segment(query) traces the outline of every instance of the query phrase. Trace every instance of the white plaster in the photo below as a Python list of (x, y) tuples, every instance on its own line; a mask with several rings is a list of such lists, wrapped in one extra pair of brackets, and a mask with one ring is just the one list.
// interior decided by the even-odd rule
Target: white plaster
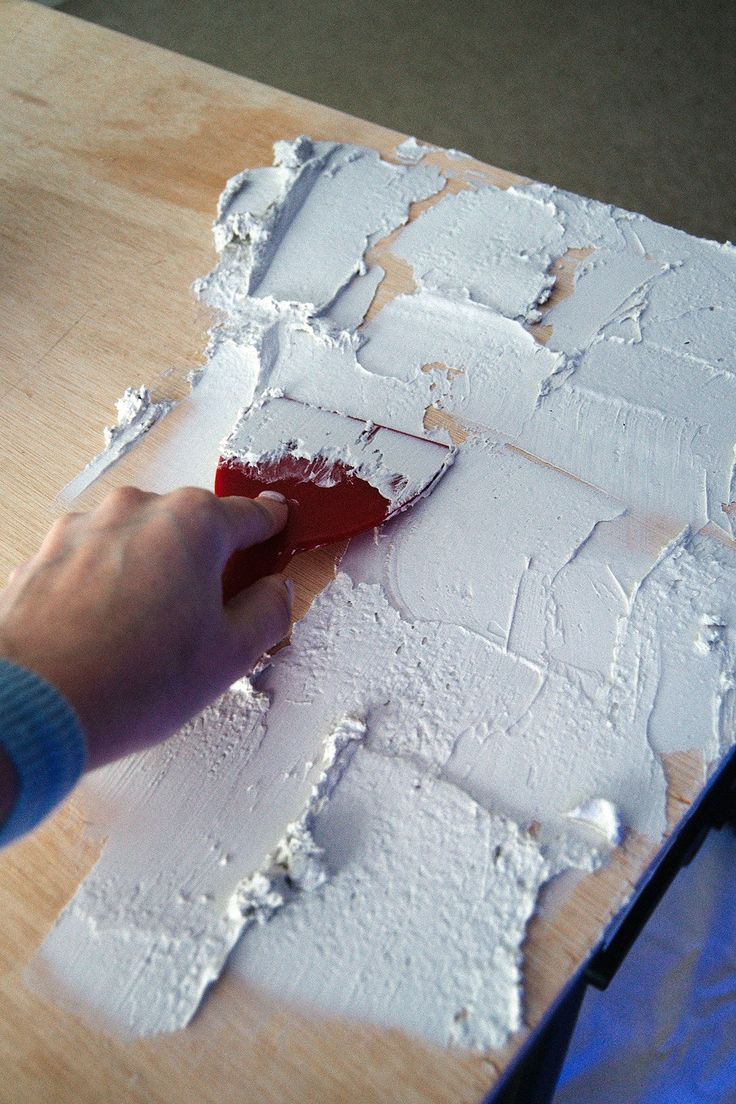
[[(703, 526), (709, 519), (725, 528), (722, 504), (729, 500), (734, 453), (734, 412), (736, 408), (736, 377), (713, 366), (646, 342), (629, 343), (617, 338), (603, 338), (591, 345), (578, 359), (573, 373), (545, 394), (518, 439), (526, 450), (602, 487), (640, 512), (669, 516), (683, 525)], [(585, 434), (570, 438), (572, 425), (585, 426)]]
[(736, 740), (736, 549), (714, 536), (703, 533), (694, 535), (684, 534), (668, 549), (639, 585), (629, 618), (623, 627), (613, 666), (614, 694), (620, 721), (630, 731), (642, 731), (657, 754), (686, 749), (702, 749), (707, 764), (712, 764)]
[(432, 379), (418, 368), (411, 378), (403, 379), (366, 370), (357, 358), (360, 336), (344, 333), (336, 333), (318, 320), (307, 324), (283, 319), (268, 330), (260, 345), (262, 387), (313, 406), (324, 406), (352, 417), (368, 420), (417, 436), (422, 436), (425, 410), (433, 402)]
[(59, 501), (67, 507), (77, 498), (97, 479), (133, 447), (157, 422), (171, 411), (176, 404), (170, 400), (153, 401), (147, 388), (142, 386), (137, 388), (128, 388), (120, 399), (116, 400), (117, 422), (115, 426), (107, 426), (104, 430), (104, 449), (89, 462), (84, 469), (59, 492)]
[(554, 306), (545, 318), (545, 323), (552, 325), (553, 331), (547, 347), (557, 350), (577, 351), (586, 348), (603, 331), (616, 327), (616, 332), (621, 336), (622, 327), (627, 324), (638, 338), (639, 334), (638, 324), (646, 303), (646, 294), (656, 276), (667, 269), (653, 260), (634, 253), (622, 252), (606, 258), (606, 262), (585, 267), (576, 281), (575, 294)]
[(417, 164), (427, 154), (434, 151), (436, 147), (421, 144), (412, 136), (407, 138), (398, 145), (395, 150), (395, 155), (400, 162), (407, 164)]
[[(100, 860), (60, 918), (44, 944), (33, 970), (36, 984), (65, 992), (66, 1003), (118, 1033), (131, 1036), (171, 1029), (189, 1021), (207, 986), (218, 974), (243, 924), (233, 924), (226, 912), (233, 885), (259, 867), (263, 857), (276, 843), (279, 835), (261, 823), (250, 840), (236, 840), (245, 807), (255, 801), (247, 770), (262, 749), (266, 700), (255, 695), (247, 683), (231, 691), (164, 745), (91, 774), (87, 783), (87, 805), (96, 811), (96, 829), (107, 838)], [(288, 802), (288, 786), (279, 786), (280, 800)], [(166, 830), (159, 821), (166, 808)]]
[(469, 300), (449, 300), (434, 292), (422, 290), (413, 295), (402, 295), (392, 300), (362, 331), (363, 341), (356, 354), (362, 367), (379, 375), (396, 377), (409, 383), (421, 380), (420, 371), (432, 365), (438, 367), (429, 373), (429, 393), (420, 384), (420, 394), (428, 401), (467, 421), (480, 423), (497, 431), (506, 439), (512, 439), (521, 433), (527, 416), (534, 410), (543, 381), (563, 367), (565, 358), (542, 347), (517, 321), (503, 317), (488, 307)]
[(419, 497), (428, 494), (452, 464), (457, 450), (440, 443), (407, 435), (281, 397), (266, 397), (242, 413), (222, 447), (223, 458), (263, 472), (287, 455), (308, 462), (311, 481), (322, 486), (331, 486), (336, 482), (335, 465), (340, 464), (378, 490), (387, 501), (390, 516), (399, 512)]
[(653, 257), (672, 259), (667, 277), (653, 283), (642, 321), (642, 336), (648, 342), (703, 360), (715, 370), (736, 374), (736, 349), (733, 337), (736, 327), (736, 248), (730, 243), (720, 244), (693, 238), (682, 232), (637, 216), (632, 222), (644, 250)]
[[(415, 768), (411, 763), (359, 748), (330, 802), (316, 818), (313, 831), (329, 870), (329, 880), (314, 893), (299, 898), (298, 907), (282, 909), (265, 927), (252, 928), (237, 949), (232, 965), (249, 983), (331, 1012), (413, 1032), (441, 1045), (456, 1043), (481, 1049), (502, 1045), (510, 1028), (522, 1026), (520, 942), (547, 869), (536, 843), (511, 821), (489, 814), (458, 788)], [(374, 795), (391, 790), (392, 802), (377, 804)]]
[[(325, 801), (344, 767), (346, 749), (365, 732), (361, 721), (342, 717), (326, 740), (318, 735), (307, 756), (297, 739), (266, 742), (268, 700), (242, 681), (180, 731), (175, 738), (149, 752), (95, 772), (87, 782), (89, 804), (103, 811), (94, 829), (109, 838), (98, 863), (60, 917), (26, 978), (32, 987), (59, 1000), (117, 1034), (133, 1037), (181, 1028), (191, 1019), (208, 985), (216, 979), (244, 927), (259, 921), (288, 898), (284, 875), (288, 874), (293, 891), (313, 889), (324, 877), (319, 851), (310, 844), (311, 816)], [(168, 810), (166, 832), (157, 824), (162, 806)]]
[(547, 271), (563, 238), (563, 229), (557, 217), (554, 203), (540, 198), (528, 190), (504, 190), (488, 187), (447, 196), (408, 227), (392, 248), (392, 252), (411, 263), (417, 283), (425, 289), (436, 291), (452, 300), (467, 298), (490, 307), (511, 319), (532, 320), (538, 316), (537, 307), (549, 297), (555, 278)]
[(243, 172), (227, 184), (215, 226), (215, 241), (223, 257), (217, 268), (197, 286), (201, 296), (213, 305), (229, 310), (247, 296), (304, 302), (318, 309), (328, 305), (356, 272), (363, 271), (363, 254), (368, 244), (384, 236), (406, 221), (410, 204), (440, 191), (445, 181), (434, 167), (389, 165), (373, 150), (330, 142), (313, 143), (303, 136), (292, 143), (276, 143), (276, 168)]
[(324, 312), (324, 316), (336, 330), (353, 331), (361, 324), (381, 282), (386, 275), (381, 265), (373, 265), (364, 273), (355, 275), (347, 285), (342, 289)]
[[(426, 165), (387, 165), (371, 151), (302, 139), (278, 145), (275, 166), (234, 177), (222, 197), (215, 231), (221, 260), (198, 291), (225, 313), (213, 334), (207, 368), (190, 396), (153, 432), (146, 486), (165, 490), (181, 481), (210, 485), (221, 442), (241, 414), (252, 426), (275, 394), (419, 436), (430, 404), (460, 420), (468, 431), (451, 472), (413, 511), (352, 542), (339, 573), (270, 664), (166, 745), (90, 778), (87, 804), (106, 811), (104, 854), (41, 951), (44, 970), (77, 1006), (92, 1005), (115, 1029), (142, 1035), (184, 1026), (244, 928), (233, 963), (250, 981), (291, 1000), (480, 1049), (500, 1045), (521, 1024), (520, 949), (539, 886), (555, 872), (597, 869), (629, 829), (661, 840), (668, 796), (662, 755), (692, 748), (712, 767), (736, 739), (736, 550), (726, 535), (734, 519), (721, 508), (736, 498), (734, 459), (733, 247), (700, 242), (644, 218), (537, 183), (504, 190), (485, 186), (444, 198), (402, 231), (391, 250), (412, 264), (418, 290), (393, 300), (360, 328), (383, 272), (365, 269), (365, 248), (405, 222), (412, 201), (438, 193), (443, 179)], [(546, 349), (529, 332), (554, 284), (553, 265), (571, 249), (590, 249), (578, 262), (573, 293), (546, 313), (552, 332)], [(247, 444), (254, 454), (269, 448), (264, 426)]]
[(590, 825), (593, 829), (601, 834), (610, 846), (615, 846), (622, 842), (622, 829), (620, 816), (615, 804), (604, 798), (594, 797), (586, 800), (567, 814), (570, 818)]
[[(372, 566), (370, 580), (379, 582), (406, 621), (433, 620), (461, 626), (490, 637), (506, 649), (515, 635), (511, 650), (536, 664), (545, 653), (545, 618), (521, 606), (520, 587), (525, 576), (535, 574), (546, 589), (567, 568), (598, 522), (621, 516), (623, 507), (590, 488), (548, 468), (535, 465), (495, 442), (477, 439), (460, 449), (451, 478), (437, 488), (430, 508), (416, 510), (395, 526), (387, 526), (380, 541), (381, 556), (365, 541), (353, 545), (341, 567), (356, 578), (362, 578), (366, 558), (380, 564), (380, 574)], [(427, 560), (426, 551), (430, 546), (442, 551)]]

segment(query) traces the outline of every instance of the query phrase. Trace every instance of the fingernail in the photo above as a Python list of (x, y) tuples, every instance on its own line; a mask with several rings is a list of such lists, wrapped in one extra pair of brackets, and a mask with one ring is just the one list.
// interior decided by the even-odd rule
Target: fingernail
[(266, 490), (261, 492), (257, 497), (270, 499), (278, 502), (285, 505), (288, 501), (284, 495), (277, 491)]

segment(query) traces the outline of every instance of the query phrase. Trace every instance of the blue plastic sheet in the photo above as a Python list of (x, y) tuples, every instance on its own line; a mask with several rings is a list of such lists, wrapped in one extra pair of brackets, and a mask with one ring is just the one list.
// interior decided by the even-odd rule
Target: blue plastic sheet
[(688, 1104), (736, 1104), (736, 834), (730, 829), (711, 833), (694, 861), (678, 876), (606, 992), (587, 992), (553, 1104)]

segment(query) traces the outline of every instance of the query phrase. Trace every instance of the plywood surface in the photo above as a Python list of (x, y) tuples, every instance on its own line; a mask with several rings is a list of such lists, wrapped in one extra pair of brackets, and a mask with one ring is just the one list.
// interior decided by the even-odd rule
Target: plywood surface
[[(55, 513), (53, 496), (101, 446), (100, 427), (114, 420), (114, 402), (130, 384), (147, 383), (158, 394), (182, 394), (186, 372), (202, 360), (208, 319), (189, 294), (192, 281), (214, 263), (210, 223), (224, 180), (246, 165), (270, 164), (272, 142), (300, 134), (369, 144), (389, 156), (401, 135), (29, 4), (0, 3), (0, 349), (0, 578), (36, 548)], [(219, 1101), (288, 1102), (389, 1101), (479, 1101), (522, 1040), (487, 1058), (427, 1047), (400, 1034), (326, 1022), (266, 1002), (229, 977), (219, 983), (190, 1028), (171, 1037), (124, 1045), (33, 996), (22, 983), (23, 968), (96, 856), (96, 844), (86, 837), (80, 812), (70, 803), (36, 835), (2, 855), (0, 867), (0, 1101)], [(529, 931), (526, 950), (527, 1011), (531, 1025), (538, 1022), (655, 852), (648, 841), (630, 838), (609, 867), (546, 904)], [(682, 754), (668, 762), (672, 824), (704, 783), (702, 760)], [(333, 560), (323, 553), (298, 569), (302, 608), (329, 577)], [(384, 298), (407, 286), (408, 273), (390, 259), (388, 241), (380, 257), (389, 274), (380, 291)], [(471, 165), (501, 187), (515, 178), (499, 170)]]

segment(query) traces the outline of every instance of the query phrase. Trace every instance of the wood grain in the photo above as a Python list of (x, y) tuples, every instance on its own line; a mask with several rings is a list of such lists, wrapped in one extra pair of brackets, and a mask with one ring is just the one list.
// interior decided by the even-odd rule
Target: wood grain
[[(101, 446), (100, 427), (114, 420), (114, 402), (130, 384), (146, 383), (159, 395), (183, 395), (188, 371), (201, 361), (209, 318), (188, 292), (193, 280), (214, 263), (210, 223), (224, 180), (246, 165), (270, 164), (272, 142), (300, 134), (368, 144), (390, 157), (401, 135), (30, 4), (7, 1), (0, 6), (0, 234), (1, 471), (0, 576), (35, 550), (56, 511), (52, 498)], [(89, 838), (80, 812), (71, 801), (34, 836), (3, 854), (0, 863), (0, 1043), (0, 1102), (221, 1101), (331, 1104), (343, 1101), (474, 1102), (488, 1089), (528, 1033), (522, 1031), (503, 1052), (485, 1057), (433, 1048), (397, 1033), (326, 1021), (273, 1004), (228, 976), (217, 985), (189, 1029), (172, 1036), (125, 1045), (36, 997), (22, 981), (23, 968), (95, 859), (102, 843)], [(524, 953), (528, 1023), (537, 1024), (656, 852), (651, 842), (630, 837), (609, 867), (545, 898), (528, 934)], [(702, 766), (686, 753), (669, 759), (670, 813), (673, 825), (703, 784)], [(332, 575), (340, 547), (295, 560), (300, 615)], [(387, 270), (370, 313), (411, 286), (411, 272), (391, 255), (391, 238), (377, 244), (368, 260)], [(478, 176), (503, 188), (519, 178), (469, 160), (454, 163), (447, 191), (457, 191)], [(91, 502), (146, 460), (145, 441), (132, 464), (115, 471), (91, 491)], [(577, 256), (562, 261), (558, 296), (566, 292)], [(429, 158), (446, 169), (447, 156), (439, 151)], [(413, 217), (436, 199), (414, 207)]]

